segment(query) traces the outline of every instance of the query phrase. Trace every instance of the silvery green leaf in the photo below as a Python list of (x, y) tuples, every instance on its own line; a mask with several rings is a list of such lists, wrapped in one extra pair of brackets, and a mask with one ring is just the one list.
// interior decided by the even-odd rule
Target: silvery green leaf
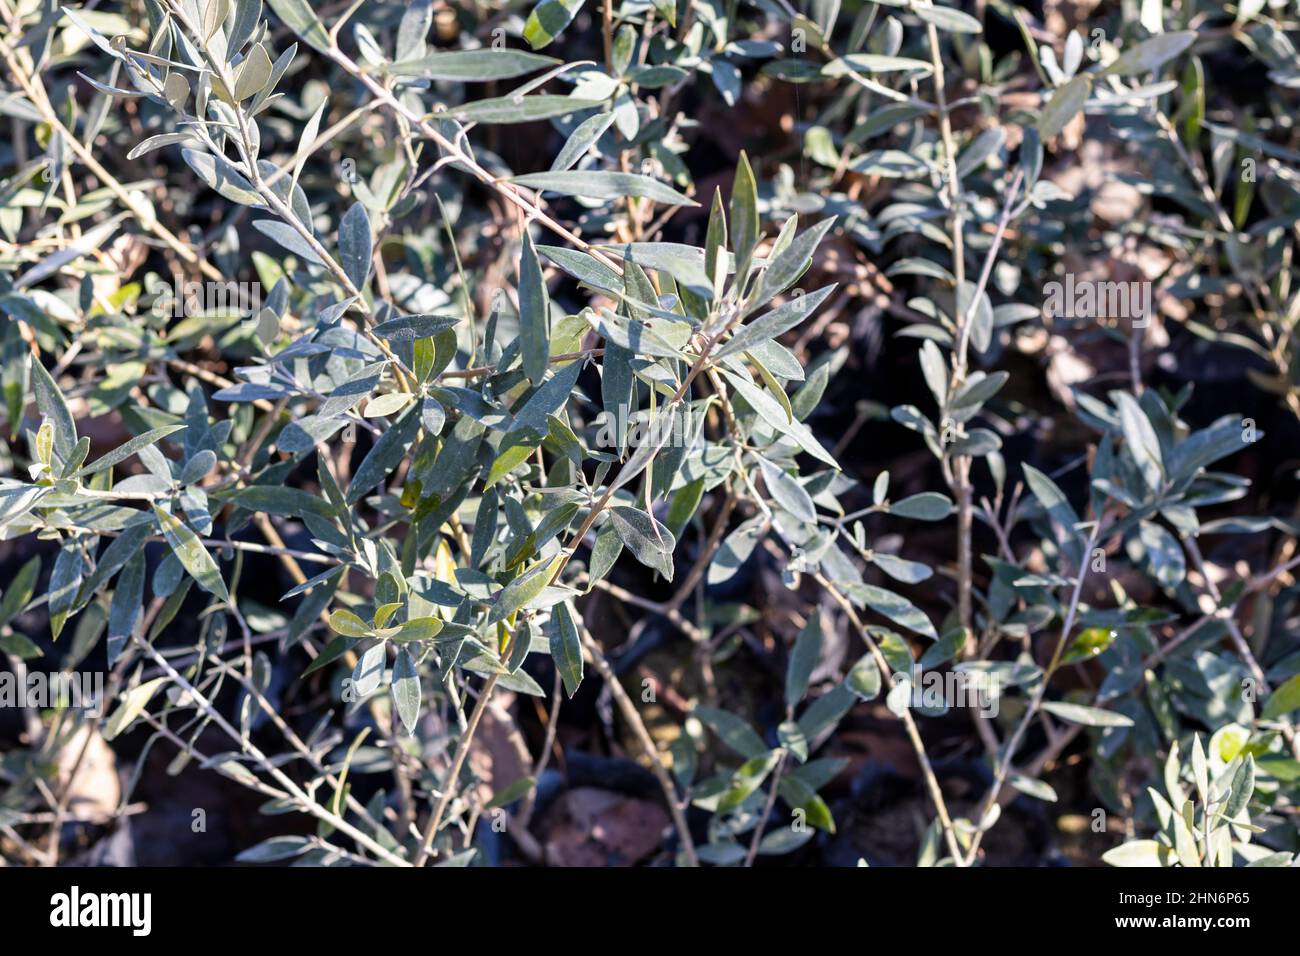
[(1158, 71), (1164, 64), (1180, 55), (1195, 42), (1197, 33), (1188, 31), (1160, 34), (1126, 47), (1117, 59), (1105, 68), (1102, 75), (1130, 76)]
[(660, 524), (647, 512), (627, 506), (615, 506), (609, 510), (609, 518), (623, 543), (641, 563), (660, 572), (666, 580), (671, 581), (673, 577), (673, 566), (672, 553), (676, 542), (669, 530)]
[(275, 220), (254, 220), (251, 225), (256, 229), (273, 240), (288, 251), (313, 264), (324, 265), (323, 260), (302, 235), (289, 224)]
[(886, 553), (877, 551), (872, 553), (871, 562), (892, 578), (905, 583), (915, 584), (929, 579), (933, 573), (929, 567), (922, 563), (908, 560)]
[(528, 123), (606, 106), (603, 100), (590, 100), (550, 94), (539, 94), (525, 97), (508, 96), (481, 100), (456, 107), (449, 112), (460, 122), (472, 122), (493, 125)]
[(787, 707), (793, 708), (801, 702), (807, 690), (808, 682), (820, 658), (823, 640), (820, 614), (814, 610), (796, 639), (790, 654), (786, 672), (785, 685), (785, 698)]
[(547, 245), (538, 245), (537, 250), (571, 276), (593, 287), (615, 293), (623, 293), (624, 283), (621, 275), (602, 262), (582, 251)]
[(488, 623), (493, 624), (504, 620), (519, 611), (529, 606), (540, 597), (550, 583), (560, 558), (558, 556), (540, 562), (505, 586), (494, 600), (488, 618)]
[(944, 520), (952, 511), (952, 501), (942, 494), (931, 492), (922, 492), (890, 504), (889, 513), (897, 516), (926, 521)]
[(895, 149), (882, 149), (869, 151), (853, 161), (849, 168), (858, 173), (865, 175), (873, 175), (885, 178), (914, 178), (926, 174), (929, 168), (924, 161), (907, 152)]
[(560, 172), (570, 170), (603, 135), (614, 121), (614, 115), (610, 113), (598, 113), (579, 124), (569, 136), (550, 168), (550, 172)]
[(340, 264), (356, 289), (364, 289), (369, 277), (373, 247), (369, 217), (363, 205), (359, 202), (354, 202), (340, 220), (338, 234), (338, 241)]
[[(983, 131), (958, 157), (957, 168), (958, 176), (964, 178), (977, 170), (990, 158), (1001, 150), (1006, 140), (1006, 130), (999, 125)], [(1078, 33), (1072, 33), (1071, 38), (1079, 37)]]
[(798, 519), (809, 524), (816, 524), (816, 510), (811, 497), (803, 486), (785, 471), (760, 456), (758, 460), (765, 484), (776, 503)]
[(1027, 795), (1046, 802), (1057, 802), (1058, 798), (1056, 791), (1049, 784), (1044, 781), (1028, 777), (1021, 774), (1011, 774), (1007, 782), (1016, 790)]
[(692, 712), (720, 738), (728, 747), (748, 760), (766, 754), (768, 749), (762, 739), (745, 720), (727, 711), (712, 707), (698, 706)]
[(982, 33), (982, 25), (978, 19), (960, 10), (936, 4), (918, 4), (912, 7), (912, 12), (925, 22), (932, 24), (940, 30), (970, 34)]
[(721, 374), (762, 418), (769, 425), (779, 432), (790, 437), (807, 453), (838, 470), (838, 464), (803, 423), (798, 421), (789, 421), (785, 411), (777, 400), (771, 397), (745, 378), (723, 368)]
[(1265, 703), (1261, 712), (1261, 720), (1275, 720), (1300, 708), (1300, 674), (1292, 676), (1274, 690)]
[(1029, 464), (1024, 464), (1022, 467), (1029, 489), (1058, 526), (1070, 537), (1077, 537), (1078, 532), (1076, 527), (1079, 523), (1079, 518), (1060, 488), (1046, 475)]
[(387, 646), (384, 641), (377, 641), (360, 655), (352, 673), (352, 689), (358, 699), (363, 699), (379, 688), (386, 670)]
[(681, 350), (688, 344), (692, 329), (687, 323), (644, 322), (603, 310), (593, 321), (593, 325), (602, 337), (636, 356), (649, 356), (680, 360), (685, 358)]
[(1056, 701), (1047, 701), (1042, 704), (1043, 709), (1063, 720), (1087, 726), (1102, 727), (1131, 727), (1134, 723), (1131, 718), (1121, 714), (1099, 708)]
[(733, 181), (729, 212), (729, 224), (733, 251), (735, 255), (737, 280), (742, 286), (748, 277), (752, 259), (760, 237), (760, 221), (757, 200), (757, 185), (747, 154), (742, 150), (739, 156)]
[(129, 440), (122, 445), (81, 469), (78, 473), (79, 477), (84, 478), (110, 468), (132, 456), (144, 448), (152, 445), (163, 438), (185, 428), (185, 425), (173, 425), (153, 429)]
[(523, 37), (533, 49), (540, 49), (551, 43), (568, 25), (582, 8), (584, 0), (539, 0), (530, 13), (524, 26)]
[(853, 582), (843, 582), (842, 587), (846, 595), (855, 603), (868, 607), (901, 626), (934, 640), (938, 640), (938, 635), (928, 617), (907, 599), (889, 590), (872, 585)]
[(531, 382), (536, 385), (541, 383), (548, 369), (550, 342), (549, 317), (549, 298), (538, 258), (530, 236), (525, 229), (519, 271), (520, 278), (519, 294), (520, 348), (524, 370)]
[(406, 6), (399, 24), (394, 58), (401, 60), (423, 56), (427, 49), (426, 38), (433, 23), (433, 0), (415, 0)]
[(623, 551), (623, 544), (613, 524), (607, 522), (596, 534), (588, 564), (589, 577), (593, 583), (604, 579)]
[(1144, 520), (1139, 523), (1140, 537), (1150, 565), (1156, 579), (1163, 587), (1171, 590), (1177, 588), (1184, 578), (1186, 571), (1186, 562), (1182, 547), (1174, 536), (1162, 526), (1151, 521)]
[(879, 667), (871, 654), (865, 654), (858, 661), (849, 671), (845, 678), (845, 686), (864, 701), (869, 701), (878, 696), (882, 682)]
[(1255, 784), (1255, 764), (1253, 755), (1246, 754), (1245, 759), (1240, 762), (1234, 774), (1228, 799), (1224, 809), (1224, 815), (1227, 820), (1237, 820), (1246, 808), (1253, 793)]
[(455, 316), (430, 314), (406, 316), (386, 321), (374, 327), (375, 334), (390, 341), (414, 341), (418, 339), (429, 338), (458, 324), (462, 318)]
[(576, 692), (583, 678), (583, 662), (581, 646), (572, 611), (568, 602), (563, 602), (555, 607), (553, 612), (549, 638), (551, 655), (556, 667), (560, 673), (568, 696), (570, 700)]
[(969, 283), (963, 283), (957, 293), (957, 308), (964, 321), (970, 324), (970, 342), (977, 353), (984, 353), (991, 347), (994, 326), (994, 315), (991, 303), (986, 292), (980, 291), (979, 298), (975, 299), (975, 286)]
[(61, 390), (50, 374), (35, 356), (31, 362), (31, 380), (38, 411), (53, 423), (53, 449), (64, 461), (70, 456), (77, 441), (77, 432), (70, 410)]
[(111, 740), (127, 729), (144, 710), (158, 690), (168, 682), (168, 678), (164, 676), (140, 684), (126, 693), (123, 701), (106, 722), (102, 733), (104, 740)]
[(164, 146), (181, 143), (185, 143), (193, 147), (198, 143), (190, 133), (165, 133), (151, 136), (142, 141), (129, 151), (126, 158), (132, 160)]
[(76, 604), (85, 566), (80, 547), (74, 539), (69, 538), (64, 542), (57, 555), (48, 586), (48, 599), (47, 604), (52, 638), (57, 641), (67, 619)]
[(41, 558), (37, 556), (28, 560), (5, 586), (0, 601), (0, 629), (11, 623), (21, 613), (33, 596), (42, 565)]
[(418, 408), (411, 407), (400, 420), (385, 431), (372, 447), (358, 468), (347, 490), (346, 500), (349, 505), (355, 505), (367, 493), (388, 476), (397, 466), (404, 456), (420, 427), (421, 419)]
[(258, 43), (253, 46), (247, 56), (236, 69), (234, 95), (235, 102), (240, 102), (264, 90), (271, 80), (272, 64), (270, 58), (262, 44)]
[(204, 183), (224, 197), (240, 204), (258, 207), (264, 205), (264, 201), (246, 177), (241, 173), (227, 160), (193, 148), (186, 148), (181, 150), (183, 158)]
[(329, 37), (323, 25), (306, 0), (265, 0), (280, 19), (298, 36), (319, 51), (327, 51), (329, 47)]
[(710, 565), (707, 575), (707, 583), (712, 584), (720, 584), (730, 579), (751, 555), (763, 532), (764, 526), (761, 518), (756, 517), (741, 524), (724, 538), (722, 545)]
[(744, 351), (748, 351), (760, 343), (770, 341), (793, 328), (812, 315), (816, 310), (836, 289), (836, 285), (829, 285), (806, 295), (798, 295), (737, 329), (735, 334), (712, 352), (719, 359)]
[(483, 82), (513, 78), (557, 65), (562, 62), (552, 57), (511, 49), (497, 49), (486, 47), (474, 50), (438, 51), (415, 59), (401, 60), (389, 65), (389, 72), (398, 76), (414, 76), (433, 80), (463, 82)]
[(1127, 448), (1150, 491), (1157, 491), (1163, 482), (1164, 474), (1160, 444), (1150, 420), (1135, 398), (1129, 392), (1114, 392), (1113, 396), (1118, 407), (1121, 425)]
[(193, 530), (178, 519), (155, 505), (153, 510), (163, 534), (182, 565), (201, 587), (224, 602), (229, 602), (229, 593), (216, 563)]
[(1075, 77), (1062, 86), (1056, 89), (1040, 114), (1037, 130), (1043, 141), (1057, 136), (1073, 118), (1082, 111), (1090, 95), (1092, 78), (1084, 74)]
[(655, 179), (638, 174), (603, 171), (568, 170), (529, 174), (515, 177), (512, 181), (518, 185), (537, 190), (593, 199), (616, 199), (626, 197), (645, 198), (667, 205), (697, 205), (694, 201)]
[(922, 77), (934, 72), (931, 63), (919, 59), (868, 53), (854, 53), (832, 60), (822, 68), (822, 74), (832, 77), (842, 76), (850, 72), (872, 75), (870, 74), (901, 72), (913, 72)]
[[(712, 281), (706, 272), (704, 252), (696, 247), (677, 243), (659, 242), (639, 242), (606, 245), (601, 248), (603, 252), (638, 266), (641, 270), (650, 269), (669, 276), (679, 286), (683, 286), (707, 299), (712, 297)], [(641, 300), (644, 305), (655, 305), (653, 289), (646, 295), (643, 290), (634, 289), (631, 283), (625, 283), (628, 295)]]
[(111, 669), (138, 626), (142, 615), (144, 586), (146, 567), (144, 551), (136, 552), (127, 563), (118, 578), (112, 597), (109, 617), (107, 641), (107, 664)]
[(953, 398), (953, 410), (980, 409), (986, 401), (997, 393), (1009, 378), (1009, 372), (998, 371), (990, 374), (975, 372), (968, 375), (966, 381)]
[(940, 408), (944, 407), (947, 401), (948, 387), (948, 378), (947, 363), (939, 349), (933, 342), (928, 340), (922, 343), (919, 355), (922, 372), (926, 383)]
[(739, 807), (762, 783), (775, 767), (780, 757), (780, 751), (772, 751), (763, 755), (757, 756), (746, 762), (732, 775), (729, 787), (718, 804), (718, 812), (722, 813)]
[(299, 836), (279, 836), (267, 839), (237, 854), (236, 861), (247, 863), (262, 863), (290, 859), (306, 852), (312, 845), (307, 838)]
[(397, 653), (391, 675), (391, 691), (396, 711), (408, 733), (414, 733), (421, 703), (421, 689), (419, 675), (410, 653), (406, 648), (400, 648)]
[(857, 701), (856, 695), (842, 684), (833, 687), (813, 700), (798, 719), (798, 725), (811, 748), (821, 741), (822, 736), (830, 732)]

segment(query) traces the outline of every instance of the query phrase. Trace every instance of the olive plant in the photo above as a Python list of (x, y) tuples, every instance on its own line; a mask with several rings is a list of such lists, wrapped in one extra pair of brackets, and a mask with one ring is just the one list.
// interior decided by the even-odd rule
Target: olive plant
[[(840, 726), (853, 711), (888, 714), (911, 751), (927, 816), (917, 840), (921, 864), (968, 866), (988, 861), (985, 838), (1015, 798), (1057, 803), (1049, 776), (1067, 751), (1087, 756), (1101, 807), (1127, 821), (1111, 862), (1289, 863), (1296, 850), (1300, 642), (1286, 627), (1295, 521), (1223, 511), (1251, 491), (1230, 463), (1267, 437), (1229, 403), (1209, 422), (1189, 413), (1189, 395), (1149, 381), (1153, 312), (1239, 282), (1251, 314), (1186, 327), (1259, 356), (1258, 383), (1295, 406), (1287, 146), (1208, 122), (1204, 56), (1221, 42), (1216, 12), (1199, 3), (1117, 3), (1096, 29), (1055, 37), (1017, 5), (893, 0), (856, 5), (672, 0), (474, 5), (351, 3), (320, 10), (297, 0), (133, 0), (115, 8), (1, 0), (0, 54), (13, 144), (1, 155), (0, 376), (8, 438), (0, 487), (0, 539), (30, 550), (0, 587), (0, 646), (18, 676), (55, 654), (61, 673), (104, 660), (107, 709), (25, 706), (24, 746), (4, 756), (0, 848), (27, 863), (58, 863), (72, 785), (90, 741), (144, 740), (122, 807), (154, 747), (255, 791), (266, 817), (308, 816), (239, 854), (245, 862), (407, 866), (480, 864), (502, 828), (529, 863), (548, 862), (532, 825), (563, 711), (594, 674), (670, 819), (656, 862), (746, 867), (836, 839)], [(1151, 308), (1120, 316), (1091, 305), (1063, 316), (1047, 287), (1072, 275), (1090, 214), (1063, 185), (1072, 154), (1111, 125), (1151, 148), (1158, 194), (1185, 212), (1161, 240), (1191, 265), (1163, 279)], [(860, 404), (849, 432), (837, 434), (826, 408), (868, 391), (854, 347), (829, 332), (871, 299), (924, 382), (917, 399)], [(1075, 382), (1039, 411), (1021, 404), (1015, 359), (1037, 335), (1078, 343), (1096, 336), (1124, 357), (1108, 383)], [(719, 177), (700, 154), (700, 119), (794, 91), (785, 148), (741, 138)], [(650, 620), (687, 664), (666, 735), (620, 664)], [(519, 697), (537, 697), (542, 745), (517, 779), (487, 778), (471, 756)], [(981, 792), (960, 807), (935, 748), (936, 719), (961, 708), (970, 714)], [(772, 707), (749, 709), (730, 699), (720, 673), (738, 669), (764, 633), (777, 651)], [(1224, 194), (1224, 156), (1236, 149), (1270, 157), (1269, 221), (1248, 228), (1253, 193)], [(1257, 5), (1232, 23), (1289, 89), (1288, 23)], [(1223, 533), (1286, 539), (1260, 566), (1210, 570), (1199, 541)], [(933, 459), (919, 477), (852, 448), (869, 419)], [(1040, 414), (1071, 422), (1074, 456), (1009, 454)], [(951, 551), (936, 560), (904, 536), (938, 525)], [(291, 584), (267, 607), (257, 575), (276, 565)], [(975, 697), (925, 696), (939, 672)], [(1184, 794), (1178, 753), (1190, 744), (1196, 801)], [(607, 607), (639, 621), (617, 645)], [(1151, 585), (1132, 596), (1117, 567)], [(752, 587), (770, 569), (784, 594)], [(1165, 796), (1145, 783), (1163, 765)], [(995, 21), (1015, 44), (985, 39)]]

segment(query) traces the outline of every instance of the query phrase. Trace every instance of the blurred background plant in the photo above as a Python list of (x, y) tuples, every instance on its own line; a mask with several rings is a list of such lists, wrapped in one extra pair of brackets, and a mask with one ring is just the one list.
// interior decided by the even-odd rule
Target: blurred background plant
[[(1, 110), (11, 133), (0, 147), (0, 377), (5, 419), (0, 511), (0, 857), (17, 864), (288, 862), (311, 865), (610, 865), (1290, 863), (1296, 851), (1300, 640), (1295, 627), (1297, 378), (1295, 4), (1275, 2), (766, 2), (558, 0), (513, 4), (168, 0), (62, 6), (46, 0), (0, 0)], [(46, 692), (58, 675), (102, 677), (102, 710)]]

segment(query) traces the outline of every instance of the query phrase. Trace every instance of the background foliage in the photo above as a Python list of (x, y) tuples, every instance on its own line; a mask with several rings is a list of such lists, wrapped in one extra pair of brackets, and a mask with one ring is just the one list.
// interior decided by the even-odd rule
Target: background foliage
[[(17, 688), (53, 674), (105, 674), (104, 712), (11, 696), (0, 711), (0, 853), (12, 863), (277, 861), (311, 865), (944, 864), (1290, 865), (1296, 850), (1300, 637), (1296, 633), (1297, 233), (1296, 3), (1150, 1), (1007, 3), (565, 0), (507, 3), (166, 0), (62, 6), (50, 0), (0, 0), (5, 142), (0, 145), (0, 372), (5, 436), (0, 494), (0, 644)], [(1051, 283), (1144, 287), (1150, 308), (1053, 307)]]

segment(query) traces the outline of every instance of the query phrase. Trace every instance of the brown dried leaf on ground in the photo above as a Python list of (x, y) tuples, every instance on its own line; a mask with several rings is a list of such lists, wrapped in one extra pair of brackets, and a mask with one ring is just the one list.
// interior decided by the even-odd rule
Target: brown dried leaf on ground
[(58, 757), (58, 793), (65, 796), (69, 817), (89, 822), (104, 823), (112, 818), (121, 800), (121, 785), (117, 772), (116, 757), (93, 724), (87, 723), (81, 727), (63, 748)]
[(596, 788), (583, 787), (570, 790), (561, 795), (547, 811), (541, 823), (547, 865), (553, 866), (630, 866), (642, 861), (662, 845), (665, 830), (670, 824), (668, 813), (659, 803), (629, 797)]

